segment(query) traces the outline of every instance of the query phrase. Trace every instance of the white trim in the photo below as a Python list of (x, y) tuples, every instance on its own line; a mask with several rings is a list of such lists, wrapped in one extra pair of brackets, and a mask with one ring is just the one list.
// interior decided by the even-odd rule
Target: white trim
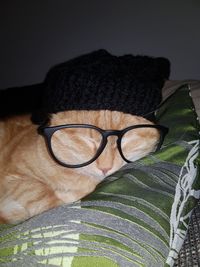
[[(194, 162), (199, 154), (199, 140), (194, 140), (187, 143), (193, 146), (192, 147), (187, 156), (185, 163), (181, 169), (176, 187), (173, 205), (172, 206), (170, 220), (170, 251), (166, 263), (170, 266), (174, 266), (174, 259), (176, 259), (185, 239), (188, 226), (186, 222), (187, 219), (190, 218), (192, 211), (190, 211), (186, 214), (183, 214), (184, 207), (190, 196), (198, 199), (200, 196), (200, 190), (196, 190), (192, 189), (193, 184), (197, 174), (197, 168)], [(187, 230), (180, 229), (178, 223), (182, 222), (186, 229)]]

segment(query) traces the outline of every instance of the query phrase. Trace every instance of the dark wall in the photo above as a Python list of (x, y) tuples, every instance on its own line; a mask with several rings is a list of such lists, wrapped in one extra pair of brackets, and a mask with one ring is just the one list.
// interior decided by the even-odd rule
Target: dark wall
[(153, 56), (164, 56), (170, 59), (172, 66), (171, 79), (185, 79), (189, 78), (200, 79), (200, 1), (196, 0), (162, 0), (136, 0), (27, 0), (7, 0), (0, 3), (0, 36), (1, 40), (0, 45), (0, 88), (30, 84), (39, 82), (43, 80), (46, 73), (50, 66), (86, 52), (101, 48), (104, 48), (113, 53), (118, 55), (130, 53), (135, 54), (145, 54)]

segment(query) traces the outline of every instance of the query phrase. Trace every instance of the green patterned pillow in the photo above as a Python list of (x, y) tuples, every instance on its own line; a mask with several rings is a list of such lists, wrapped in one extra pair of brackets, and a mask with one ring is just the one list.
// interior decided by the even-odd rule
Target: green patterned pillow
[(107, 179), (98, 187), (96, 191), (80, 202), (60, 207), (44, 213), (16, 226), (4, 225), (0, 227), (0, 266), (29, 266), (100, 267), (132, 267), (145, 266), (150, 267), (173, 266), (184, 240), (192, 210), (200, 196), (199, 165), (199, 126), (193, 104), (189, 94), (189, 86), (183, 85), (174, 94), (163, 103), (156, 115), (160, 124), (167, 126), (170, 130), (160, 151), (146, 157), (134, 163), (128, 164), (122, 169)]

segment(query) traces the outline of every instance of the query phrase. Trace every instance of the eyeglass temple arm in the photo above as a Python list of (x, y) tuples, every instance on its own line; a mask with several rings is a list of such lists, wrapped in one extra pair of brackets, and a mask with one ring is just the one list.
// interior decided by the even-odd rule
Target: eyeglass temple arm
[(43, 124), (41, 125), (37, 128), (37, 130), (38, 134), (43, 135), (45, 126), (47, 125)]

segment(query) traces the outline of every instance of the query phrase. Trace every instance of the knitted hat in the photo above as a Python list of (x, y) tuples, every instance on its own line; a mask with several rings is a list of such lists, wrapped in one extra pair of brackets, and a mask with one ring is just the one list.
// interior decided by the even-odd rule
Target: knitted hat
[[(165, 81), (169, 76), (170, 62), (164, 58), (154, 58), (146, 56), (135, 56), (131, 55), (119, 56), (114, 56), (104, 50), (99, 50), (94, 52), (81, 56), (64, 63), (58, 65), (52, 68), (48, 73), (45, 80), (44, 106), (42, 120), (44, 120), (44, 114), (50, 114), (68, 110), (105, 110), (118, 111), (150, 118), (146, 115), (155, 110), (158, 105), (161, 101), (162, 95), (161, 90)], [(35, 115), (35, 122), (41, 122), (41, 118)]]

